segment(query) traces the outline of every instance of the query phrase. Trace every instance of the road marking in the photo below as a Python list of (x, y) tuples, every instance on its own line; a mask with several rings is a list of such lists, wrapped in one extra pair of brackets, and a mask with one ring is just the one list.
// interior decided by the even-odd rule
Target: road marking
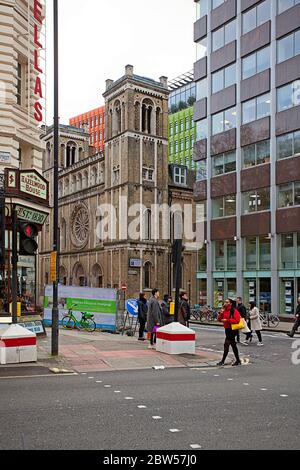
[(81, 375), (87, 375), (87, 373), (81, 373)]
[(172, 433), (182, 432), (178, 429), (170, 429), (168, 430)]
[(204, 374), (208, 373), (206, 371), (202, 371), (203, 375)]
[(159, 420), (163, 418), (159, 416), (158, 416), (153, 416), (151, 417), (155, 420)]
[(90, 379), (94, 379), (94, 377), (87, 377)]
[(288, 397), (288, 395), (282, 394), (281, 393), (280, 397)]
[(132, 400), (135, 398), (131, 397), (125, 397), (125, 400)]
[(263, 388), (259, 389), (262, 391), (267, 391), (269, 389)]
[(140, 409), (145, 409), (148, 407), (144, 405), (138, 405), (137, 407)]
[(215, 374), (214, 377), (219, 377), (219, 375), (217, 374)]
[(105, 388), (111, 388), (111, 385), (104, 385)]
[(235, 379), (230, 378), (226, 379), (229, 381), (233, 381)]
[(117, 390), (115, 391), (113, 392), (115, 393), (121, 393), (121, 391)]
[(200, 449), (203, 447), (201, 445), (197, 444), (192, 444), (189, 446), (193, 449)]
[(248, 386), (250, 384), (248, 383), (243, 383), (244, 386)]

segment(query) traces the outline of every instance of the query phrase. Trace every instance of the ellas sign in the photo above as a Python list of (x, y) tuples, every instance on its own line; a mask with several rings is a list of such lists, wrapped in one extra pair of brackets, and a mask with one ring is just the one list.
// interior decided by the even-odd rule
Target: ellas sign
[(34, 2), (33, 8), (35, 21), (34, 24), (34, 39), (33, 37), (34, 45), (34, 58), (33, 56), (34, 69), (37, 73), (35, 80), (34, 94), (36, 99), (34, 106), (34, 119), (39, 123), (43, 121), (43, 108), (39, 100), (43, 98), (43, 94), (41, 76), (44, 73), (40, 66), (39, 61), (39, 50), (44, 48), (43, 47), (39, 40), (40, 32), (40, 27), (43, 23), (42, 12), (42, 4), (37, 0), (33, 0)]

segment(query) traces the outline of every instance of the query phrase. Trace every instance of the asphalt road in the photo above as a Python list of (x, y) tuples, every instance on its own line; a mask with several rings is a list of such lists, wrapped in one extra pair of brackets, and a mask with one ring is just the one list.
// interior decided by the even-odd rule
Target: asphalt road
[[(233, 368), (229, 365), (224, 368), (207, 368), (131, 371), (121, 372), (99, 372), (68, 376), (0, 378), (1, 399), (0, 404), (0, 449), (40, 449), (137, 450), (248, 449), (299, 449), (300, 413), (299, 389), (300, 381), (300, 367), (291, 363), (292, 341), (281, 334), (264, 335), (265, 347), (259, 348), (254, 344), (248, 347), (240, 347), (241, 351), (249, 356), (250, 364)], [(201, 327), (200, 346), (221, 351), (224, 332), (219, 329)]]

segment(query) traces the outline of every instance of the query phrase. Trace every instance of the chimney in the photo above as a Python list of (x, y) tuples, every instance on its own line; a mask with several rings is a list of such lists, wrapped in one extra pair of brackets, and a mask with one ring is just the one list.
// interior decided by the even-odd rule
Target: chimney
[(113, 85), (114, 81), (110, 79), (107, 79), (106, 82), (106, 91)]
[(133, 76), (133, 72), (134, 68), (132, 65), (126, 65), (125, 70), (125, 75), (127, 76), (131, 76), (131, 77)]
[(159, 78), (160, 82), (164, 88), (168, 88), (168, 77), (162, 76)]

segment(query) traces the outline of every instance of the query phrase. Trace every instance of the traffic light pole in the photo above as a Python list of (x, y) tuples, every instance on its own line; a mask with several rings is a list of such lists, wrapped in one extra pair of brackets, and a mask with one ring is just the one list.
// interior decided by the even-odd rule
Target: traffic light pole
[(18, 283), (17, 274), (18, 252), (17, 241), (18, 233), (18, 229), (17, 210), (14, 204), (12, 207), (12, 258), (11, 262), (12, 266), (12, 286), (11, 290), (12, 294), (12, 323), (17, 325), (17, 299)]
[(178, 239), (180, 240), (177, 240), (177, 252), (175, 268), (176, 278), (176, 283), (175, 304), (174, 321), (178, 323), (179, 307), (179, 295), (181, 280), (181, 265), (182, 259), (181, 261), (182, 253), (182, 239)]
[(4, 290), (5, 274), (5, 232), (6, 228), (5, 219), (5, 197), (4, 188), (0, 188), (0, 268), (1, 268), (0, 272), (2, 277), (3, 288)]
[[(59, 217), (58, 206), (58, 166), (59, 144), (59, 117), (58, 100), (59, 102), (58, 93), (58, 0), (53, 0), (53, 13), (54, 35), (54, 162), (53, 195), (54, 204), (53, 219), (53, 251), (58, 253), (59, 233), (58, 221)], [(52, 320), (52, 355), (57, 357), (59, 350), (58, 342), (59, 338), (59, 321), (58, 298), (58, 276), (59, 264), (58, 257), (57, 255), (56, 264), (56, 279), (53, 283), (53, 297)]]

